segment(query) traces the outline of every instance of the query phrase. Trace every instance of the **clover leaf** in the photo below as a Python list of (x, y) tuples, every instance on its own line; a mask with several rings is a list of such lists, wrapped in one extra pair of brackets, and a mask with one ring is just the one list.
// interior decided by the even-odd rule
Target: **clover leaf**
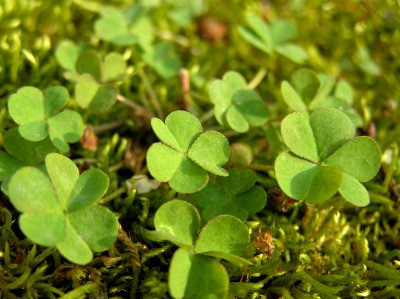
[(147, 13), (145, 8), (139, 5), (132, 5), (123, 11), (111, 6), (104, 7), (100, 12), (101, 17), (95, 22), (95, 32), (98, 37), (104, 40), (120, 46), (126, 46), (135, 44), (139, 44), (142, 48), (146, 48), (150, 46), (154, 38), (152, 24), (146, 15)]
[(33, 87), (23, 87), (10, 97), (8, 103), (8, 110), (13, 120), (19, 125), (18, 129), (21, 136), (26, 139), (34, 142), (43, 140), (48, 136), (53, 144), (62, 152), (68, 152), (70, 147), (68, 143), (73, 143), (78, 141), (83, 134), (84, 126), (81, 116), (77, 112), (66, 109), (60, 112), (61, 109), (67, 104), (69, 97), (68, 91), (63, 87), (56, 86), (48, 88), (43, 94), (39, 89)]
[(76, 69), (79, 74), (75, 88), (75, 97), (79, 106), (93, 113), (100, 113), (106, 111), (115, 103), (118, 92), (116, 81), (121, 80), (124, 76), (126, 72), (126, 65), (125, 61), (121, 55), (116, 53), (111, 53), (106, 56), (103, 62), (98, 54), (91, 50), (84, 50), (79, 56), (76, 62)]
[(1, 188), (4, 193), (8, 195), (8, 184), (11, 177), (16, 171), (24, 166), (33, 166), (38, 165), (43, 162), (47, 154), (58, 151), (48, 137), (38, 142), (34, 142), (27, 140), (21, 136), (17, 128), (12, 128), (4, 134), (3, 146), (7, 152), (0, 151), (0, 180), (2, 183)]
[(250, 14), (246, 16), (248, 26), (239, 26), (239, 32), (242, 37), (252, 45), (270, 55), (277, 53), (287, 58), (296, 63), (302, 64), (308, 58), (308, 54), (299, 46), (288, 41), (297, 35), (297, 29), (294, 23), (283, 20), (276, 20), (269, 23), (265, 22), (260, 16)]
[(338, 109), (332, 108), (319, 108), (309, 115), (304, 112), (295, 112), (290, 114), (282, 121), (281, 128), (282, 136), (289, 150), (280, 154), (275, 161), (275, 171), (278, 184), (287, 195), (297, 200), (303, 199), (311, 203), (319, 203), (332, 197), (338, 191), (349, 202), (357, 206), (364, 206), (369, 204), (369, 196), (367, 191), (361, 183), (371, 180), (376, 174), (380, 165), (380, 149), (374, 140), (365, 136), (354, 138), (355, 128), (349, 117)]
[(338, 81), (332, 77), (322, 74), (318, 76), (315, 72), (307, 69), (299, 69), (293, 73), (289, 81), (283, 81), (281, 85), (281, 92), (284, 100), (291, 109), (295, 111), (312, 111), (321, 107), (330, 107), (337, 108), (343, 111), (346, 115), (350, 117), (354, 124), (358, 127), (362, 126), (362, 119), (356, 111), (352, 108), (353, 100), (353, 91), (351, 85), (346, 81), (342, 79)]
[(181, 68), (181, 62), (178, 56), (174, 50), (173, 43), (164, 41), (156, 44), (152, 47), (146, 49), (142, 56), (143, 60), (149, 65), (161, 76), (166, 79), (170, 78), (174, 76), (178, 73)]
[(69, 260), (78, 264), (85, 264), (91, 261), (93, 256), (92, 251), (99, 252), (106, 250), (113, 244), (116, 239), (118, 224), (117, 219), (111, 211), (106, 208), (95, 204), (107, 191), (109, 182), (108, 176), (99, 170), (89, 169), (79, 176), (79, 170), (71, 160), (57, 153), (51, 153), (46, 156), (45, 163), (47, 175), (37, 168), (28, 166), (17, 170), (9, 182), (9, 195), (11, 203), (22, 214), (19, 218), (19, 224), (22, 231), (26, 236), (39, 245), (48, 246), (56, 246), (61, 253)]
[(214, 259), (192, 253), (184, 249), (178, 249), (174, 254), (171, 261), (169, 272), (168, 282), (170, 293), (173, 298), (196, 298), (200, 299), (205, 298), (226, 298), (228, 294), (229, 284), (229, 276), (224, 266)]
[(64, 41), (58, 47), (56, 53), (56, 57), (60, 65), (66, 69), (65, 77), (69, 80), (76, 82), (75, 89), (75, 98), (79, 106), (90, 111), (92, 113), (101, 113), (107, 110), (116, 102), (116, 98), (118, 94), (118, 82), (125, 78), (126, 74), (126, 63), (122, 55), (112, 52), (105, 56), (103, 60), (96, 51), (88, 49), (82, 49), (70, 41)]
[[(181, 247), (174, 254), (169, 271), (169, 287), (171, 295), (175, 298), (208, 298), (212, 296), (219, 298), (226, 298), (228, 291), (229, 277), (224, 267), (213, 257), (221, 258), (237, 263), (248, 264), (248, 261), (238, 256), (243, 253), (250, 241), (249, 232), (245, 224), (238, 219), (230, 215), (221, 215), (214, 218), (207, 223), (200, 229), (200, 218), (196, 208), (189, 203), (181, 200), (173, 200), (164, 204), (157, 210), (154, 221), (156, 232), (149, 232), (153, 237), (162, 240), (169, 240)], [(198, 288), (200, 283), (203, 288)]]
[(246, 220), (250, 214), (256, 213), (263, 209), (266, 203), (266, 194), (263, 188), (258, 186), (254, 186), (258, 177), (253, 170), (246, 169), (233, 168), (229, 170), (229, 176), (225, 177), (218, 177), (214, 184), (210, 184), (200, 191), (187, 197), (189, 201), (199, 208), (201, 215), (201, 217), (205, 222), (216, 216), (224, 214), (232, 215), (242, 220)]
[(219, 123), (236, 131), (243, 133), (249, 130), (250, 126), (261, 126), (266, 122), (269, 114), (268, 109), (266, 105), (257, 92), (249, 89), (245, 80), (239, 73), (232, 71), (225, 73), (222, 80), (216, 80), (211, 83), (209, 89), (209, 94), (211, 102), (215, 105), (215, 117)]
[(154, 143), (149, 149), (147, 153), (147, 165), (151, 175), (156, 179), (162, 182), (168, 182), (172, 189), (184, 193), (191, 193), (196, 192), (204, 188), (208, 181), (208, 172), (221, 176), (228, 176), (227, 171), (221, 167), (228, 161), (230, 152), (229, 148), (229, 144), (225, 136), (218, 132), (214, 131), (203, 132), (201, 124), (197, 118), (189, 112), (181, 111), (175, 111), (168, 115), (164, 123), (159, 118), (153, 118), (151, 121), (152, 128), (157, 136), (162, 142)]

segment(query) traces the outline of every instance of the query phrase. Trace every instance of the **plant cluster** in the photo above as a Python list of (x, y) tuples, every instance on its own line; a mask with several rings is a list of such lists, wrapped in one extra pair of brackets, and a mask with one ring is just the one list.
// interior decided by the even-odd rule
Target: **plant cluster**
[[(228, 15), (219, 15), (219, 1), (194, 0), (142, 1), (114, 0), (110, 1), (64, 0), (54, 3), (5, 0), (0, 6), (0, 86), (0, 178), (1, 186), (0, 221), (0, 298), (80, 298), (86, 296), (90, 298), (264, 298), (278, 296), (289, 298), (369, 296), (373, 292), (382, 297), (399, 297), (398, 240), (400, 193), (397, 189), (398, 147), (393, 141), (400, 133), (395, 123), (397, 102), (383, 107), (372, 99), (387, 90), (369, 91), (372, 87), (398, 82), (388, 77), (383, 78), (366, 41), (358, 36), (357, 52), (349, 59), (340, 49), (331, 53), (322, 47), (330, 42), (305, 38), (304, 16), (293, 13), (304, 7), (301, 1), (289, 1), (288, 12), (278, 17), (281, 5), (271, 3), (268, 9), (253, 0), (239, 5), (233, 0)], [(329, 10), (333, 3), (322, 5), (312, 1), (311, 7)], [(359, 31), (366, 30), (367, 23), (354, 27)], [(369, 86), (360, 83), (361, 76), (366, 76)], [(50, 16), (44, 24), (37, 23), (44, 16)], [(340, 67), (331, 65), (341, 58)]]

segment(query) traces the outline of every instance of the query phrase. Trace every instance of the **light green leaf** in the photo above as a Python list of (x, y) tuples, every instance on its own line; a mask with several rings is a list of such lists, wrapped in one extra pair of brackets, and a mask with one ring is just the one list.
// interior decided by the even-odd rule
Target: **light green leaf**
[(260, 17), (249, 13), (246, 17), (247, 22), (249, 25), (249, 27), (240, 26), (239, 31), (240, 35), (251, 44), (257, 48), (269, 54), (271, 54), (273, 50), (273, 44), (270, 29), (267, 23)]
[(231, 128), (237, 132), (242, 133), (244, 133), (248, 131), (250, 127), (247, 121), (240, 111), (239, 111), (237, 107), (233, 105), (231, 105), (227, 110), (225, 117), (226, 117), (226, 120)]
[(103, 76), (102, 81), (105, 82), (121, 79), (125, 74), (126, 72), (126, 63), (122, 55), (121, 55), (117, 53), (109, 53), (105, 58), (103, 66)]
[(220, 167), (228, 162), (230, 153), (229, 143), (225, 136), (219, 132), (213, 131), (209, 131), (201, 134), (194, 142), (190, 148), (188, 152), (188, 157), (194, 161), (203, 168), (208, 171), (217, 175), (225, 176), (228, 174), (225, 169)]
[(46, 121), (42, 120), (43, 121), (38, 121), (25, 124), (21, 124), (18, 128), (18, 130), (21, 136), (26, 139), (30, 141), (36, 142), (45, 139), (48, 135), (48, 127)]
[(233, 71), (227, 71), (223, 76), (222, 82), (226, 85), (228, 89), (231, 93), (229, 96), (231, 98), (236, 91), (249, 88), (248, 87), (245, 79), (240, 73)]
[(93, 205), (89, 207), (69, 213), (68, 218), (71, 224), (75, 230), (89, 246), (94, 252), (100, 252), (108, 249), (117, 239), (118, 221), (116, 216), (108, 209), (106, 207)]
[(338, 98), (345, 101), (350, 107), (353, 103), (353, 90), (351, 86), (348, 82), (344, 80), (340, 80), (337, 84), (335, 88), (334, 95), (334, 97)]
[(317, 94), (320, 87), (320, 82), (318, 77), (313, 71), (306, 69), (299, 69), (292, 74), (290, 80), (291, 84), (298, 94), (302, 100), (305, 105), (309, 105), (314, 98)]
[(181, 298), (201, 299), (208, 298), (226, 298), (229, 286), (229, 277), (224, 267), (216, 260), (191, 253), (183, 249), (178, 249), (175, 253), (171, 261), (168, 280), (169, 290), (172, 297), (176, 299)]
[(313, 162), (319, 162), (319, 156), (317, 147), (314, 135), (313, 128), (310, 123), (310, 119), (307, 113), (303, 112), (295, 112), (290, 114), (284, 118), (281, 124), (281, 131), (282, 137), (290, 150), (297, 155), (301, 157), (309, 160)]
[(104, 7), (100, 12), (101, 16), (102, 17), (95, 22), (95, 31), (97, 36), (106, 41), (112, 42), (113, 40), (122, 35), (126, 35), (128, 33), (127, 28), (127, 23), (125, 19), (123, 14), (116, 8), (112, 7)]
[(191, 246), (193, 245), (200, 228), (200, 216), (194, 206), (187, 202), (180, 200), (172, 200), (162, 205), (157, 211), (155, 215), (154, 222), (155, 227), (158, 232), (162, 232), (173, 237), (168, 239), (173, 242), (178, 240), (179, 242), (178, 246), (187, 245)]
[(175, 111), (169, 114), (165, 120), (166, 125), (177, 141), (181, 149), (186, 152), (202, 131), (202, 127), (200, 122), (194, 115), (190, 113), (185, 111), (179, 110), (180, 111)]
[(77, 83), (75, 87), (75, 98), (79, 106), (87, 109), (90, 105), (97, 93), (100, 87), (100, 84), (89, 74), (82, 74), (78, 79)]
[(60, 66), (69, 71), (75, 72), (75, 65), (79, 55), (80, 50), (79, 49), (77, 45), (71, 41), (67, 40), (60, 42), (56, 49), (55, 56)]
[(66, 207), (66, 211), (71, 212), (85, 208), (93, 204), (98, 200), (105, 195), (108, 189), (109, 183), (109, 178), (105, 173), (100, 170), (96, 169), (89, 169), (82, 174), (79, 178), (74, 187), (70, 195)]
[(165, 124), (160, 119), (156, 118), (152, 118), (151, 121), (151, 125), (153, 130), (158, 138), (164, 143), (169, 146), (178, 151), (184, 151), (180, 146), (174, 136)]
[(36, 168), (32, 167), (24, 167), (16, 172), (12, 177), (9, 184), (9, 193), (10, 201), (18, 211), (31, 214), (52, 212), (57, 212), (62, 208), (54, 193), (53, 188), (47, 176), (43, 172)]
[(355, 133), (355, 128), (353, 124), (346, 114), (335, 108), (318, 108), (310, 115), (310, 123), (313, 130), (315, 141), (318, 151), (319, 161), (323, 161), (343, 144), (354, 137)]
[(208, 175), (206, 171), (194, 163), (186, 157), (182, 159), (180, 164), (173, 176), (169, 182), (171, 188), (178, 192), (183, 193), (193, 193), (198, 191), (202, 189), (207, 185), (208, 179)]
[(368, 192), (364, 186), (354, 178), (350, 175), (345, 173), (344, 178), (342, 184), (339, 189), (339, 193), (349, 202), (354, 205), (357, 206), (361, 207), (366, 206), (370, 203), (370, 200)]
[(93, 258), (93, 254), (90, 248), (84, 240), (78, 234), (72, 226), (68, 220), (66, 220), (66, 236), (62, 241), (57, 243), (57, 247), (61, 254), (65, 257), (72, 262), (77, 264), (84, 265), (90, 262)]
[(359, 181), (364, 182), (371, 180), (375, 176), (379, 169), (381, 155), (379, 147), (375, 141), (369, 137), (361, 136), (349, 141), (344, 144), (325, 160), (326, 165), (336, 166)]
[(65, 209), (66, 207), (67, 200), (71, 193), (74, 189), (75, 185), (79, 178), (79, 171), (76, 165), (71, 160), (66, 157), (56, 153), (51, 153), (46, 158), (46, 166), (47, 172), (53, 185), (59, 201), (62, 208)]
[(151, 175), (156, 179), (161, 182), (166, 182), (172, 179), (182, 161), (183, 157), (180, 153), (173, 149), (161, 143), (154, 143), (148, 150), (146, 159), (147, 163), (147, 167)]
[(22, 214), (19, 218), (19, 224), (22, 231), (27, 237), (36, 243), (43, 246), (53, 246), (65, 238), (66, 232), (65, 222), (65, 218), (64, 214), (60, 211), (56, 211), (52, 212), (41, 212), (32, 214), (28, 213)]
[(301, 64), (305, 62), (308, 58), (308, 56), (307, 52), (297, 45), (289, 43), (282, 45), (276, 47), (276, 51), (283, 56), (291, 60), (296, 63)]
[(343, 179), (343, 172), (338, 169), (333, 167), (324, 166), (320, 166), (313, 169), (311, 181), (310, 182), (308, 191), (306, 195), (305, 200), (310, 203), (321, 203), (326, 200), (332, 197), (338, 190), (342, 183)]
[(210, 220), (202, 229), (195, 244), (195, 253), (202, 253), (206, 254), (207, 251), (213, 251), (224, 252), (237, 255), (242, 254), (250, 242), (250, 237), (248, 229), (245, 224), (235, 217), (230, 215), (220, 215)]
[(166, 42), (161, 42), (146, 50), (142, 57), (144, 61), (156, 70), (159, 75), (166, 79), (170, 78), (178, 74), (178, 73), (181, 68), (181, 62), (178, 55), (176, 54), (172, 43), (164, 41)]
[(69, 152), (69, 147), (68, 143), (73, 143), (79, 141), (84, 131), (84, 125), (80, 114), (74, 111), (69, 110), (65, 110), (60, 113), (52, 117), (48, 120), (49, 130), (49, 135), (51, 140), (56, 147), (62, 152)]
[(297, 34), (297, 30), (296, 25), (288, 21), (282, 20), (275, 20), (269, 24), (269, 29), (271, 37), (272, 43), (275, 45), (279, 45), (291, 39)]
[(22, 87), (8, 99), (8, 110), (13, 120), (18, 124), (26, 124), (41, 121), (45, 119), (45, 115), (44, 98), (42, 92), (38, 89), (34, 87)]
[(301, 112), (306, 111), (307, 111), (307, 107), (300, 96), (294, 88), (287, 81), (283, 81), (281, 85), (281, 92), (284, 100), (289, 107), (295, 111)]
[(308, 161), (298, 157), (288, 152), (284, 152), (279, 155), (275, 161), (275, 173), (279, 186), (283, 191), (287, 195), (292, 198), (298, 200), (304, 199), (309, 189), (310, 184), (312, 180), (313, 173), (317, 165)]

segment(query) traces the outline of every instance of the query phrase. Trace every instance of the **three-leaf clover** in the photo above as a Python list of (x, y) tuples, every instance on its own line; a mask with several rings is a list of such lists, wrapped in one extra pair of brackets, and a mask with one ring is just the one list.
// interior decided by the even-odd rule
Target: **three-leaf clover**
[(241, 264), (248, 264), (247, 260), (239, 257), (249, 244), (250, 239), (249, 232), (245, 224), (235, 217), (228, 215), (221, 215), (214, 218), (201, 228), (200, 224), (201, 220), (198, 211), (190, 203), (180, 200), (173, 200), (164, 204), (157, 210), (154, 220), (156, 231), (148, 234), (154, 238), (160, 240), (168, 240), (181, 247), (175, 253), (172, 259), (169, 271), (169, 287), (171, 295), (175, 298), (216, 298), (226, 298), (228, 291), (229, 277), (224, 267), (213, 257), (222, 258), (228, 261)]
[(5, 194), (8, 194), (8, 183), (12, 176), (16, 171), (24, 166), (35, 166), (41, 164), (49, 153), (55, 152), (59, 151), (50, 140), (49, 137), (37, 142), (34, 142), (27, 140), (21, 136), (17, 128), (12, 128), (4, 134), (3, 146), (6, 151), (0, 151), (0, 181), (2, 182), (1, 189)]
[(168, 182), (172, 189), (184, 193), (191, 193), (196, 192), (204, 188), (208, 181), (209, 177), (207, 171), (220, 176), (227, 176), (228, 172), (221, 167), (228, 161), (230, 152), (228, 141), (225, 136), (218, 132), (214, 131), (203, 132), (201, 124), (197, 118), (189, 112), (183, 111), (175, 111), (168, 115), (164, 122), (157, 118), (151, 119), (151, 125), (156, 135), (162, 142), (154, 143), (149, 149), (147, 153), (147, 165), (151, 175), (158, 180), (162, 182)]
[(283, 20), (276, 20), (269, 23), (265, 22), (260, 16), (250, 14), (246, 16), (248, 26), (239, 26), (239, 32), (242, 37), (254, 46), (259, 49), (270, 55), (274, 54), (275, 52), (291, 60), (296, 63), (303, 63), (308, 58), (308, 54), (299, 46), (288, 41), (297, 35), (297, 29), (294, 23)]
[(12, 177), (9, 183), (9, 199), (16, 209), (22, 213), (19, 219), (20, 228), (25, 235), (37, 244), (45, 246), (56, 246), (61, 253), (69, 260), (78, 264), (85, 264), (91, 261), (93, 256), (92, 251), (99, 252), (106, 250), (115, 242), (117, 234), (118, 224), (117, 218), (109, 209), (95, 204), (107, 191), (109, 183), (107, 175), (100, 170), (90, 169), (79, 175), (79, 170), (71, 160), (57, 153), (53, 153), (46, 156), (45, 163), (47, 174), (35, 167), (24, 167), (18, 170)]
[(257, 92), (248, 88), (246, 81), (238, 72), (230, 71), (223, 75), (223, 80), (216, 80), (211, 83), (209, 89), (209, 94), (211, 102), (215, 105), (215, 117), (219, 123), (236, 131), (243, 133), (249, 130), (250, 126), (261, 126), (267, 121), (269, 113), (266, 105)]
[(80, 107), (87, 109), (94, 113), (101, 113), (108, 109), (115, 103), (118, 92), (117, 81), (122, 79), (126, 73), (126, 63), (123, 57), (117, 53), (109, 53), (102, 62), (98, 53), (91, 50), (84, 50), (79, 56), (76, 62), (76, 69), (79, 74), (75, 88), (75, 98)]
[(142, 56), (143, 60), (155, 70), (159, 75), (166, 79), (167, 79), (177, 74), (181, 68), (181, 62), (178, 56), (175, 52), (172, 42), (163, 41), (163, 42), (158, 43), (151, 47), (145, 50)]
[(67, 71), (65, 75), (69, 80), (76, 81), (75, 90), (75, 98), (79, 106), (93, 113), (101, 113), (108, 109), (115, 103), (118, 92), (118, 81), (122, 80), (126, 75), (126, 63), (122, 55), (115, 53), (110, 53), (105, 57), (103, 61), (98, 53), (92, 50), (82, 50), (77, 45), (70, 41), (64, 41), (57, 47), (56, 56), (59, 64), (64, 67)]
[(104, 40), (112, 43), (116, 45), (125, 46), (136, 44), (139, 44), (142, 48), (146, 48), (150, 46), (154, 38), (153, 29), (152, 25), (146, 14), (148, 13), (145, 8), (139, 5), (133, 5), (122, 11), (112, 6), (104, 7), (100, 12), (101, 17), (95, 22), (95, 31), (97, 36)]
[(356, 126), (362, 126), (362, 119), (352, 107), (353, 101), (353, 91), (351, 86), (347, 81), (343, 80), (336, 81), (333, 77), (321, 74), (319, 77), (314, 71), (306, 69), (299, 69), (293, 73), (289, 81), (283, 81), (281, 85), (281, 92), (284, 100), (291, 109), (295, 111), (312, 111), (321, 107), (331, 107), (340, 109), (347, 115), (348, 115)]
[(200, 191), (189, 196), (188, 195), (188, 200), (200, 209), (201, 217), (203, 221), (207, 221), (215, 216), (225, 214), (232, 215), (242, 220), (246, 220), (250, 214), (256, 213), (263, 209), (266, 203), (266, 194), (263, 188), (259, 186), (254, 186), (258, 177), (253, 170), (245, 169), (233, 168), (229, 170), (229, 176), (225, 177), (217, 177), (214, 184), (210, 184)]
[(84, 129), (84, 125), (80, 114), (74, 111), (66, 109), (62, 111), (61, 110), (67, 103), (69, 99), (68, 91), (63, 87), (56, 86), (48, 88), (43, 94), (39, 89), (33, 87), (23, 87), (10, 97), (8, 103), (8, 110), (13, 120), (19, 125), (18, 129), (21, 136), (26, 139), (32, 141), (39, 141), (43, 140), (48, 136), (53, 144), (62, 152), (68, 152), (70, 147), (68, 143), (73, 143), (78, 141), (83, 134)]
[(370, 181), (376, 174), (380, 165), (380, 150), (376, 142), (369, 137), (364, 136), (354, 138), (355, 128), (350, 119), (340, 110), (333, 108), (319, 108), (309, 115), (304, 112), (295, 112), (290, 114), (282, 121), (281, 128), (282, 136), (289, 150), (280, 154), (275, 161), (275, 171), (277, 180), (280, 187), (287, 195), (297, 200), (303, 199), (311, 203), (319, 203), (333, 196), (338, 191), (349, 202), (357, 206), (364, 206), (369, 204), (369, 195), (366, 189), (360, 182)]

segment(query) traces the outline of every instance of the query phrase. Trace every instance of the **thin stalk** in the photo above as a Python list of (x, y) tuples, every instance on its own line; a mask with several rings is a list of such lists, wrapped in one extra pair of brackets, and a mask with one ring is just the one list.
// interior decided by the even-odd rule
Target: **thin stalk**
[(126, 121), (124, 120), (118, 120), (114, 121), (97, 126), (93, 126), (92, 128), (94, 133), (96, 134), (100, 134), (107, 131), (113, 130), (120, 127), (124, 125)]
[(199, 121), (203, 124), (204, 122), (208, 120), (214, 116), (214, 109), (211, 109), (209, 110), (203, 114), (201, 115), (203, 116), (199, 117)]
[(261, 68), (249, 83), (247, 84), (250, 89), (254, 89), (255, 88), (261, 83), (265, 76), (266, 76), (267, 72), (266, 68)]
[(97, 202), (100, 204), (104, 204), (116, 198), (121, 195), (127, 191), (127, 189), (125, 186), (117, 189), (113, 192), (107, 196), (106, 196)]
[(124, 162), (120, 162), (110, 167), (109, 168), (109, 172), (115, 172), (122, 168), (124, 166)]
[(140, 114), (148, 114), (146, 109), (140, 105), (136, 104), (135, 102), (131, 101), (125, 97), (119, 94), (118, 94), (116, 98), (119, 102), (131, 108), (136, 111)]
[(160, 103), (156, 94), (156, 93), (151, 84), (150, 81), (147, 76), (143, 69), (144, 68), (140, 68), (137, 72), (143, 83), (145, 87), (150, 98), (150, 101), (155, 110), (158, 117), (160, 118), (164, 118), (163, 115)]

